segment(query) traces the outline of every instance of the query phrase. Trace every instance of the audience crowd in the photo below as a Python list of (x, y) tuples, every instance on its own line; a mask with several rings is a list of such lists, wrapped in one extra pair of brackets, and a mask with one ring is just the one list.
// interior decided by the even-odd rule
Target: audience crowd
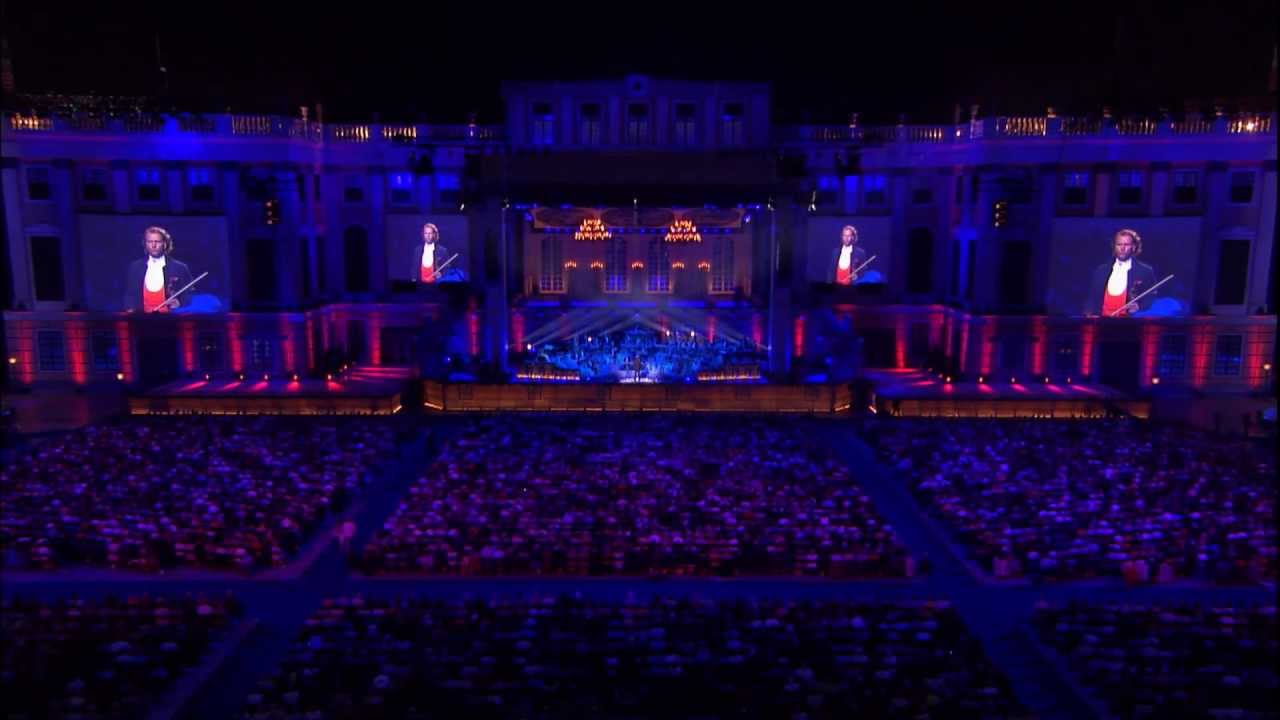
[(504, 418), (481, 421), (455, 439), (409, 491), (397, 510), (366, 546), (358, 562), (366, 572), (414, 572), (471, 575), (795, 575), (841, 577), (897, 577), (916, 573), (915, 564), (850, 476), (845, 465), (824, 448), (810, 444), (793, 421), (745, 418), (731, 422), (672, 416), (594, 417), (529, 420)]
[(472, 718), (686, 718), (765, 717), (771, 718), (928, 717), (1000, 718), (1025, 717), (999, 674), (948, 604), (876, 605), (843, 602), (705, 601), (694, 599), (659, 599), (603, 604), (568, 596), (456, 601), (411, 599), (367, 600), (357, 596), (326, 601), (310, 619), (280, 670), (260, 683), (248, 700), (244, 720), (299, 718)]
[(1, 617), (3, 666), (0, 670), (0, 689), (7, 719), (14, 720), (144, 718), (184, 672), (199, 664), (212, 643), (225, 633), (241, 613), (240, 607), (230, 596), (221, 599), (191, 598), (154, 598), (145, 596), (89, 602), (73, 599), (52, 604), (20, 599), (4, 599)]
[(993, 576), (1061, 580), (1119, 578), (1135, 583), (1187, 580), (1239, 583), (1275, 580), (1277, 567), (1275, 511), (1276, 483), (1273, 449), (1193, 431), (1131, 421), (1087, 421), (913, 420), (871, 420), (862, 427), (867, 438), (881, 449), (887, 463), (896, 466), (927, 511), (941, 518)]
[(157, 571), (181, 566), (246, 570), (283, 565), (317, 526), (347, 505), (375, 465), (395, 455), (395, 439), (386, 426), (375, 421), (350, 419), (318, 421), (272, 417), (190, 418), (138, 419), (90, 427), (37, 444), (27, 454), (0, 470), (0, 547), (6, 568), (41, 569), (79, 565)]
[(1275, 606), (1246, 609), (1191, 607), (1112, 606), (1074, 603), (1061, 608), (1038, 606), (1033, 622), (1041, 639), (1065, 658), (1070, 671), (1119, 718), (1234, 718), (1241, 720), (1280, 718), (1280, 678), (1274, 665), (1279, 654)]

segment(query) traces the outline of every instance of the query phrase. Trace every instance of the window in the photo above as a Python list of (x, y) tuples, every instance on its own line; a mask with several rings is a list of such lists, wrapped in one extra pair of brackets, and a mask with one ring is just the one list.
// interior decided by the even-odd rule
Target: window
[(721, 142), (725, 145), (742, 145), (745, 141), (745, 112), (743, 103), (725, 103), (723, 110), (721, 124)]
[(1019, 335), (1001, 337), (999, 341), (1000, 363), (1000, 369), (1008, 372), (1015, 373), (1021, 372), (1025, 365), (1025, 357), (1027, 345), (1027, 337)]
[(363, 178), (358, 175), (351, 174), (344, 177), (344, 202), (351, 204), (356, 204), (364, 202), (365, 196)]
[(1008, 200), (1011, 204), (1021, 206), (1030, 204), (1033, 196), (1033, 181), (1029, 172), (1024, 171), (1020, 172), (1016, 171), (999, 179), (1000, 189), (1004, 199)]
[(587, 103), (580, 106), (580, 143), (584, 145), (599, 145), (602, 141), (602, 115), (600, 103)]
[(93, 370), (101, 372), (114, 372), (120, 369), (119, 349), (117, 335), (112, 332), (99, 332), (92, 335), (91, 343)]
[(1063, 191), (1061, 201), (1064, 206), (1073, 207), (1083, 207), (1088, 205), (1088, 194), (1090, 183), (1089, 172), (1069, 172), (1063, 175)]
[(206, 372), (214, 372), (223, 370), (225, 366), (223, 350), (223, 336), (219, 333), (201, 333), (197, 340), (198, 345), (199, 365), (200, 369)]
[(158, 203), (162, 200), (161, 179), (161, 172), (157, 169), (138, 169), (135, 176), (136, 182), (136, 200), (141, 203)]
[(627, 260), (627, 248), (625, 239), (620, 236), (616, 236), (607, 241), (605, 252), (605, 292), (626, 292), (629, 286), (629, 270)]
[(1002, 243), (999, 282), (999, 295), (1000, 303), (1006, 306), (1025, 306), (1029, 303), (1032, 248), (1030, 241), (1019, 240)]
[(1064, 336), (1056, 339), (1054, 345), (1053, 368), (1055, 375), (1070, 377), (1078, 371), (1078, 336)]
[(735, 248), (732, 236), (718, 236), (713, 237), (712, 244), (711, 273), (711, 293), (731, 293), (736, 290), (735, 275), (734, 277)]
[(346, 293), (362, 293), (370, 291), (370, 263), (368, 234), (365, 228), (358, 226), (351, 226), (344, 230), (343, 239), (344, 264), (346, 287)]
[(1249, 261), (1250, 241), (1246, 239), (1225, 239), (1220, 242), (1217, 276), (1214, 293), (1214, 305), (1244, 305)]
[(1232, 204), (1250, 204), (1253, 200), (1255, 180), (1255, 172), (1251, 169), (1231, 172), (1229, 197)]
[(697, 144), (696, 129), (696, 107), (695, 103), (681, 102), (675, 104), (675, 123), (674, 142), (678, 145), (693, 145)]
[(534, 102), (532, 109), (532, 123), (531, 142), (536, 145), (550, 145), (554, 143), (554, 120), (551, 103), (545, 102)]
[(863, 179), (864, 204), (869, 207), (883, 207), (886, 202), (886, 178), (882, 175), (866, 175)]
[(1198, 201), (1198, 193), (1199, 171), (1193, 170), (1178, 170), (1173, 173), (1173, 190), (1172, 201), (1174, 205), (1188, 206), (1195, 205)]
[(1176, 378), (1184, 375), (1186, 363), (1187, 341), (1186, 336), (1181, 334), (1169, 334), (1160, 336), (1160, 342), (1158, 352), (1156, 376), (1162, 378)]
[(833, 207), (837, 205), (839, 196), (839, 179), (835, 176), (818, 176), (816, 203), (819, 207)]
[(934, 241), (932, 232), (926, 228), (915, 228), (910, 231), (908, 241), (906, 291), (912, 294), (926, 294), (932, 292), (933, 287), (933, 251)]
[(65, 357), (63, 332), (46, 330), (37, 332), (38, 367), (40, 371), (56, 372), (65, 370)]
[(451, 174), (438, 174), (436, 180), (439, 202), (442, 207), (456, 207), (460, 205), (462, 200), (461, 189), (461, 182), (459, 176)]
[(659, 235), (653, 235), (649, 242), (647, 257), (647, 266), (648, 270), (647, 289), (649, 293), (671, 293), (671, 272), (668, 243)]
[(933, 189), (924, 181), (912, 188), (911, 200), (913, 205), (927, 205), (933, 203)]
[(1216, 342), (1214, 369), (1214, 376), (1236, 376), (1240, 375), (1242, 363), (1242, 335), (1218, 335)]
[(554, 235), (544, 235), (541, 240), (541, 271), (539, 279), (539, 290), (543, 293), (559, 293), (565, 291), (563, 259), (563, 237)]
[(42, 202), (51, 200), (52, 194), (49, 168), (43, 167), (31, 167), (26, 170), (28, 200)]
[(191, 168), (188, 172), (188, 178), (190, 198), (193, 204), (199, 204), (208, 205), (213, 203), (215, 198), (215, 192), (213, 180), (213, 171), (209, 168)]
[(249, 299), (254, 302), (270, 302), (275, 300), (277, 279), (275, 268), (274, 244), (270, 238), (248, 238), (245, 248), (247, 265), (247, 289)]
[(647, 144), (649, 140), (649, 105), (641, 103), (627, 105), (627, 112), (626, 139), (627, 144)]
[(1141, 204), (1143, 199), (1143, 172), (1135, 170), (1122, 170), (1117, 173), (1118, 188), (1117, 193), (1117, 203), (1122, 206), (1136, 206)]
[(86, 168), (83, 172), (81, 186), (81, 199), (87, 203), (104, 203), (109, 200), (108, 185), (108, 174), (105, 168)]
[(274, 355), (274, 339), (266, 337), (251, 337), (248, 343), (249, 354), (248, 363), (248, 369), (253, 371), (268, 372), (274, 369), (273, 359)]
[(65, 293), (60, 238), (53, 236), (31, 236), (30, 240), (35, 296), (36, 301), (65, 301)]
[(390, 190), (390, 204), (394, 206), (409, 206), (413, 204), (414, 188), (414, 176), (410, 173), (394, 173), (389, 176)]

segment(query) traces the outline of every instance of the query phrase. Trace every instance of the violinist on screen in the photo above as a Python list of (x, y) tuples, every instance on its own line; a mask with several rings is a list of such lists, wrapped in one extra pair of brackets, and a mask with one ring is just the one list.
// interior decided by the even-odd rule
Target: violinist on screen
[(1112, 246), (1113, 260), (1098, 266), (1094, 272), (1084, 311), (1086, 315), (1110, 317), (1115, 316), (1122, 317), (1137, 311), (1147, 309), (1154, 299), (1154, 293), (1145, 296), (1135, 303), (1134, 299), (1141, 295), (1155, 284), (1155, 274), (1152, 266), (1137, 260), (1142, 252), (1142, 241), (1140, 235), (1132, 229), (1121, 229), (1113, 235)]
[(840, 245), (833, 249), (828, 271), (828, 281), (840, 285), (852, 285), (857, 279), (856, 271), (866, 260), (866, 251), (858, 246), (858, 234), (856, 228), (851, 225), (847, 225), (842, 228)]
[(128, 311), (159, 312), (168, 312), (173, 308), (185, 303), (181, 294), (168, 303), (164, 302), (193, 281), (188, 265), (170, 256), (174, 249), (174, 243), (170, 235), (163, 227), (151, 226), (144, 231), (143, 244), (146, 256), (131, 263), (128, 270), (123, 307)]
[(413, 267), (410, 275), (414, 282), (433, 283), (440, 281), (442, 276), (441, 268), (450, 256), (448, 250), (438, 242), (440, 232), (434, 223), (424, 223), (422, 230), (422, 242), (415, 244), (413, 252)]

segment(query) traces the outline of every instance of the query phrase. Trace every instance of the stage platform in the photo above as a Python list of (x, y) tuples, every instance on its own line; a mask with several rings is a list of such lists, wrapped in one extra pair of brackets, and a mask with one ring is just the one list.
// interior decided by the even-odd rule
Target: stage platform
[(945, 379), (921, 370), (864, 371), (861, 377), (872, 389), (867, 408), (857, 408), (895, 416), (916, 417), (1044, 417), (1066, 418), (1103, 417), (1120, 413), (1146, 419), (1150, 414), (1150, 401), (1134, 398), (1106, 386), (1085, 383), (1017, 382), (949, 382)]
[(194, 379), (176, 381), (129, 398), (129, 412), (135, 415), (160, 414), (184, 414), (379, 415), (394, 414), (401, 409), (403, 388), (412, 375), (408, 369), (376, 367), (372, 368), (354, 368), (329, 380), (262, 377)]
[(850, 393), (847, 385), (777, 385), (749, 383), (739, 384), (612, 384), (573, 383), (521, 384), (448, 384), (428, 380), (423, 387), (424, 408), (428, 411), (447, 412), (488, 412), (511, 411), (552, 412), (609, 411), (636, 412), (736, 412), (830, 414), (847, 412), (850, 406)]

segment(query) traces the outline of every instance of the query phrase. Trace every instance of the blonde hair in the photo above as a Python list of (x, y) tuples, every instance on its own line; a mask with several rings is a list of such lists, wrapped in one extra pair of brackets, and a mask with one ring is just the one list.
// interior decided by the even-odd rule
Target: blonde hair
[(149, 226), (144, 230), (143, 237), (143, 246), (145, 251), (147, 236), (154, 233), (159, 235), (163, 238), (165, 245), (164, 255), (172, 254), (174, 247), (174, 243), (171, 236), (166, 229), (158, 226)]

